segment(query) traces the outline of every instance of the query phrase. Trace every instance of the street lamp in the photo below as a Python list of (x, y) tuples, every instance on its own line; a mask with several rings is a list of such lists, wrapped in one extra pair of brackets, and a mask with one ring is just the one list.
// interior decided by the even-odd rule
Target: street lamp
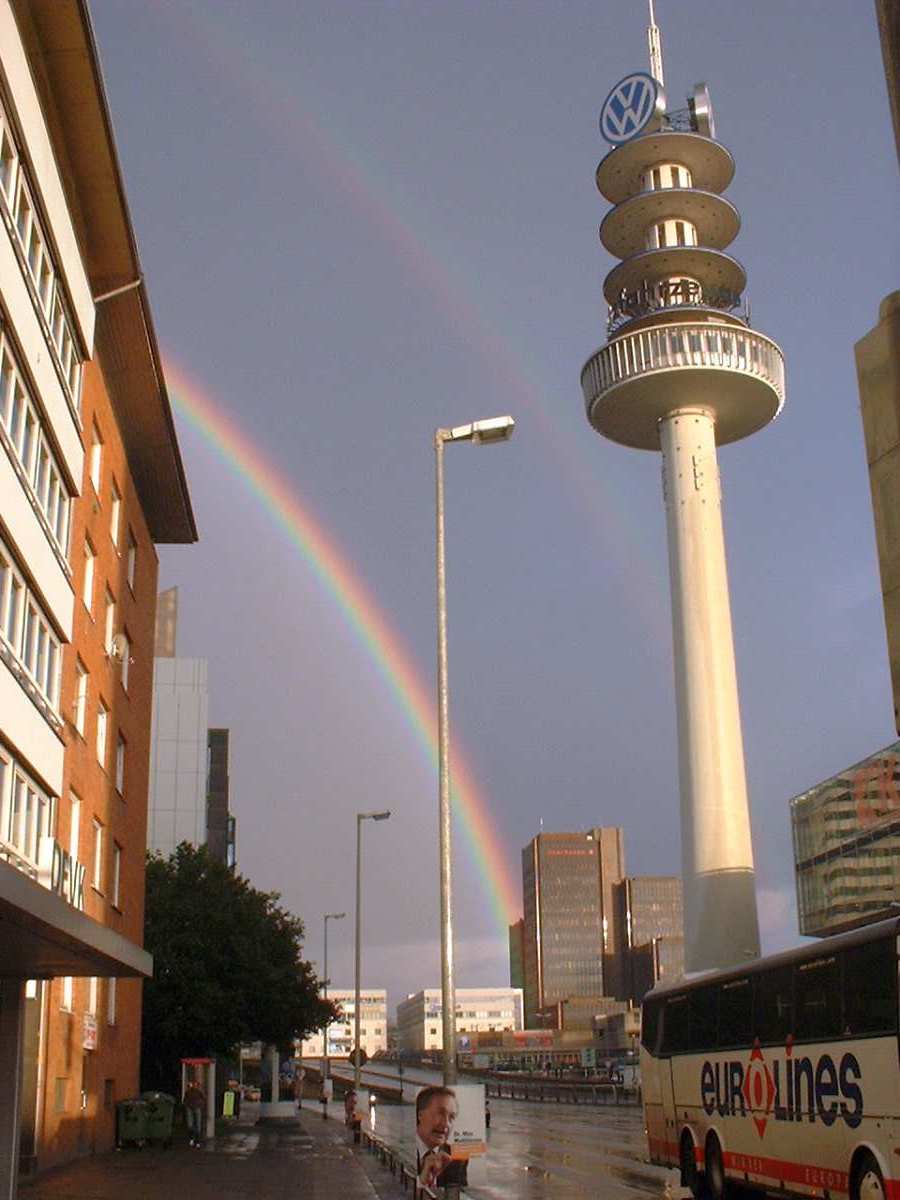
[(514, 428), (514, 419), (508, 416), (485, 419), (449, 429), (438, 428), (434, 435), (436, 469), (437, 605), (438, 629), (437, 650), (438, 702), (439, 813), (442, 1029), (444, 1086), (453, 1086), (457, 1081), (451, 875), (451, 808), (450, 804), (446, 586), (444, 512), (443, 451), (445, 443), (461, 441), (488, 443), (509, 440)]
[[(346, 912), (340, 913), (325, 913), (324, 918), (324, 955), (323, 984), (324, 999), (327, 1003), (329, 982), (328, 971), (328, 921), (346, 918)], [(323, 1080), (329, 1078), (328, 1032), (329, 1025), (326, 1017), (326, 1023), (323, 1029), (323, 1069), (322, 1076)]]
[(357, 813), (356, 878), (356, 912), (355, 957), (354, 1016), (355, 1037), (354, 1052), (354, 1087), (358, 1095), (360, 1087), (360, 973), (361, 951), (361, 838), (362, 822), (366, 820), (383, 821), (391, 816), (390, 810), (378, 812)]

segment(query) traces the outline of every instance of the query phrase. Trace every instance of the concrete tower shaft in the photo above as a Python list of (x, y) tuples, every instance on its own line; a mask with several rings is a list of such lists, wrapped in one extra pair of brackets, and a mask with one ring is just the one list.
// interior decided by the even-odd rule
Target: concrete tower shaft
[[(662, 452), (670, 573), (679, 754), (686, 969), (692, 971), (728, 965), (760, 954), (753, 860), (727, 573), (716, 445), (744, 438), (774, 419), (784, 400), (784, 372), (782, 352), (773, 341), (751, 329), (741, 302), (747, 279), (742, 265), (726, 251), (741, 227), (737, 209), (721, 195), (734, 174), (733, 156), (712, 137), (712, 113), (705, 87), (698, 84), (686, 110), (665, 115), (661, 126), (620, 141), (597, 167), (597, 188), (614, 205), (600, 227), (601, 243), (619, 260), (606, 277), (603, 291), (609, 308), (608, 341), (583, 367), (582, 384), (588, 418), (596, 431), (623, 445)], [(609, 95), (616, 116), (637, 91), (631, 76)], [(601, 117), (601, 128), (616, 127)]]

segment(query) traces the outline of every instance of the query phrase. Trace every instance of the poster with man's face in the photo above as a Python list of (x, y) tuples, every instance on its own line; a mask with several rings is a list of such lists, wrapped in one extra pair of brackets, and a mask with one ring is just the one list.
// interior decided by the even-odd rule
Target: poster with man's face
[(449, 1160), (467, 1160), (471, 1157), (485, 1154), (487, 1149), (485, 1121), (485, 1086), (478, 1084), (461, 1084), (451, 1087), (427, 1087), (419, 1090), (416, 1102), (416, 1141), (420, 1158), (431, 1151)]

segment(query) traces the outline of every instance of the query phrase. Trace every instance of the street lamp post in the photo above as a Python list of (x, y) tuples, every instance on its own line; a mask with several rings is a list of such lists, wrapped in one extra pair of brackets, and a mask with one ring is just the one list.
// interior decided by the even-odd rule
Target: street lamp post
[[(324, 999), (327, 1003), (329, 982), (328, 971), (328, 921), (346, 918), (346, 912), (340, 913), (325, 913), (324, 918), (324, 946), (323, 987)], [(329, 1077), (328, 1033), (329, 1025), (326, 1017), (326, 1023), (323, 1029), (323, 1069), (322, 1076), (323, 1080)]]
[(477, 421), (450, 429), (440, 428), (435, 431), (434, 442), (436, 462), (437, 621), (438, 731), (439, 783), (439, 835), (443, 1080), (445, 1086), (453, 1086), (457, 1081), (453, 944), (450, 777), (449, 768), (449, 717), (447, 667), (447, 635), (443, 452), (446, 442), (468, 441), (486, 443), (509, 440), (515, 427), (511, 415)]
[(361, 953), (361, 838), (362, 822), (368, 819), (380, 821), (390, 818), (390, 810), (376, 812), (357, 813), (356, 878), (356, 916), (355, 951), (354, 1017), (354, 1087), (358, 1095), (360, 1087), (360, 975)]

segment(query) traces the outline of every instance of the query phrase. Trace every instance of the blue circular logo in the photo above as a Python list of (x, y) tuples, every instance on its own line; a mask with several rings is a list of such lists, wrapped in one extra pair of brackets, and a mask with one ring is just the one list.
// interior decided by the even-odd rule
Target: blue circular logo
[(636, 72), (627, 76), (614, 86), (603, 104), (599, 122), (602, 135), (610, 144), (619, 145), (638, 135), (647, 125), (656, 111), (657, 99), (660, 93), (658, 81), (646, 72)]

